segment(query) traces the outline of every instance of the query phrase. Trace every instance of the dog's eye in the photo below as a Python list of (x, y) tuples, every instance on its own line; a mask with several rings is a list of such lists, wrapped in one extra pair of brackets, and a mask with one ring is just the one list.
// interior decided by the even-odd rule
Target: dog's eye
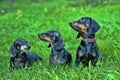
[(57, 37), (55, 37), (55, 41), (58, 41), (60, 39)]

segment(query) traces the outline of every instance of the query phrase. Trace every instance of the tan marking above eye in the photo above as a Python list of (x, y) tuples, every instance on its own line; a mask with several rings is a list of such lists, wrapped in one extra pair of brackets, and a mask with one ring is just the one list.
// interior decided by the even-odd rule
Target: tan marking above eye
[(17, 49), (20, 49), (19, 45), (18, 47), (17, 45)]
[(85, 19), (83, 19), (81, 20), (85, 22)]

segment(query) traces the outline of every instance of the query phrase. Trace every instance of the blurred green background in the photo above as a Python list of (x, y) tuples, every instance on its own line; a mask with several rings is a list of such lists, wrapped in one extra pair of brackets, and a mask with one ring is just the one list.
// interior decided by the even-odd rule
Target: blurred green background
[[(120, 80), (120, 26), (120, 0), (0, 0), (0, 80)], [(94, 69), (92, 66), (86, 67), (82, 69), (82, 67), (75, 67), (75, 59), (77, 48), (79, 45), (81, 38), (76, 40), (75, 38), (77, 34), (77, 32), (71, 29), (70, 25), (69, 27), (69, 22), (76, 20), (84, 16), (87, 16), (92, 18), (96, 20), (101, 27), (99, 31), (98, 31), (96, 35), (97, 41), (100, 51), (101, 52), (105, 55), (106, 55), (106, 64), (99, 60), (96, 67)], [(48, 44), (44, 42), (39, 40), (38, 35), (38, 33), (47, 31), (48, 30), (57, 30), (60, 32), (65, 43), (65, 47), (72, 55), (73, 59), (72, 66), (70, 67), (66, 67), (60, 66), (56, 67), (52, 66), (49, 65), (49, 57), (51, 50), (52, 49), (47, 48)], [(44, 61), (42, 64), (36, 63), (34, 63), (32, 67), (23, 69), (15, 70), (12, 72), (9, 71), (9, 61), (10, 57), (8, 51), (10, 47), (13, 43), (15, 39), (20, 37), (25, 38), (29, 43), (32, 47), (31, 46), (30, 52), (35, 52), (42, 57), (43, 57)]]

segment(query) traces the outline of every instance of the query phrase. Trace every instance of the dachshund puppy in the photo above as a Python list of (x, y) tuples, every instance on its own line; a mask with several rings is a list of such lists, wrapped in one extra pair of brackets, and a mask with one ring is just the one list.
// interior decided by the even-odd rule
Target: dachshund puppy
[(49, 46), (47, 47), (52, 47), (52, 49), (49, 59), (50, 63), (54, 64), (55, 65), (60, 65), (69, 64), (69, 66), (72, 61), (72, 57), (71, 54), (63, 47), (65, 46), (63, 41), (61, 37), (61, 35), (58, 31), (52, 30), (49, 31), (45, 33), (42, 33), (38, 34), (38, 35), (41, 40), (49, 43)]
[(95, 37), (95, 33), (99, 30), (100, 27), (97, 22), (93, 19), (89, 17), (84, 17), (80, 18), (80, 19), (76, 21), (70, 22), (70, 26), (73, 27), (71, 28), (78, 32), (78, 34), (76, 38), (80, 38), (81, 35), (82, 39), (82, 40), (79, 47), (78, 46), (76, 57), (76, 65), (79, 66), (80, 64), (81, 61), (85, 66), (88, 65), (89, 61), (91, 60), (92, 65), (95, 66), (98, 59), (98, 57), (103, 58), (101, 59), (105, 61), (105, 56), (102, 55), (99, 51), (96, 41)]
[(34, 53), (28, 52), (28, 51), (30, 48), (31, 47), (26, 40), (22, 38), (19, 38), (15, 40), (13, 44), (10, 48), (9, 50), (10, 56), (10, 69), (18, 68), (27, 67), (31, 65), (33, 65), (31, 64), (35, 61), (40, 61), (40, 63), (43, 59), (41, 57)]

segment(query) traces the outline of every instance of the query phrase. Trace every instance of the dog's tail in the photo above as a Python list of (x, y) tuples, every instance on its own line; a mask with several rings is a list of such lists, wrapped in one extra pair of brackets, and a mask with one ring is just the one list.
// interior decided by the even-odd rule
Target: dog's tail
[(28, 59), (30, 59), (30, 61), (37, 61), (42, 62), (43, 60), (44, 59), (35, 53), (28, 52)]
[(106, 62), (106, 56), (99, 52), (99, 54), (100, 60), (102, 60), (105, 64)]
[(43, 58), (39, 56), (38, 59), (38, 61), (43, 62)]

